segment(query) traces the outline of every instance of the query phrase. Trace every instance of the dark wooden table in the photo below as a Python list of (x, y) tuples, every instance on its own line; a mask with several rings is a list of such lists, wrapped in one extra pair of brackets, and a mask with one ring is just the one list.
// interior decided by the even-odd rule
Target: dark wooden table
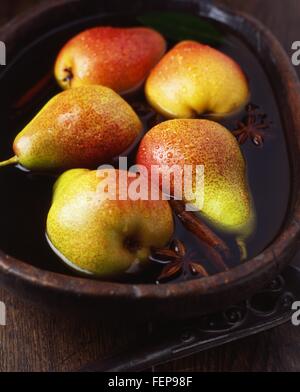
[[(105, 322), (95, 323), (81, 320), (67, 319), (57, 315), (49, 314), (46, 309), (37, 309), (24, 301), (0, 289), (0, 300), (5, 302), (7, 307), (7, 327), (0, 327), (0, 371), (72, 371), (94, 359), (104, 357), (114, 352), (125, 351), (130, 351), (137, 341), (145, 335), (146, 326), (142, 324), (130, 326), (125, 319), (123, 325)], [(294, 327), (289, 323), (278, 328), (183, 359), (166, 364), (155, 368), (155, 370), (178, 371), (300, 371), (300, 327)], [(300, 40), (300, 0), (219, 0), (219, 2), (254, 15), (269, 27), (279, 39), (290, 55), (292, 41)], [(0, 23), (3, 23), (18, 13), (39, 2), (38, 0), (2, 0), (0, 8)], [(300, 76), (300, 65), (297, 70)]]

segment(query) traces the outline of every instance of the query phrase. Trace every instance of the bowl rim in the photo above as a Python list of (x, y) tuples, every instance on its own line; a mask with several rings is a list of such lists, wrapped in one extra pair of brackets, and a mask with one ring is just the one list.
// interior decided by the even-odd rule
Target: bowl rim
[[(229, 270), (205, 278), (177, 283), (168, 283), (161, 285), (119, 283), (95, 280), (44, 270), (7, 255), (0, 250), (0, 279), (8, 288), (13, 280), (16, 285), (20, 283), (26, 286), (36, 287), (66, 294), (94, 297), (108, 297), (112, 295), (133, 299), (166, 299), (170, 297), (178, 298), (204, 294), (219, 293), (226, 291), (228, 287), (241, 285), (250, 279), (257, 279), (257, 283), (261, 286), (274, 277), (287, 263), (296, 250), (298, 240), (300, 236), (300, 184), (298, 180), (300, 171), (300, 84), (296, 73), (290, 62), (286, 53), (272, 33), (260, 22), (250, 16), (240, 12), (230, 10), (225, 7), (206, 4), (204, 8), (200, 0), (194, 2), (199, 6), (198, 13), (228, 25), (233, 19), (238, 27), (235, 32), (246, 39), (242, 29), (246, 26), (252, 37), (250, 44), (258, 47), (263, 44), (268, 47), (272, 54), (273, 65), (279, 69), (278, 80), (282, 88), (282, 98), (288, 102), (290, 110), (282, 120), (288, 147), (292, 174), (292, 195), (290, 203), (290, 207), (281, 232), (263, 252), (244, 263)], [(22, 15), (18, 16), (4, 26), (0, 31), (0, 37), (5, 43), (21, 34), (24, 26), (31, 24), (50, 10), (68, 4), (76, 4), (79, 0), (56, 0), (50, 3), (38, 5)], [(289, 135), (286, 131), (286, 122), (288, 118), (293, 125)]]

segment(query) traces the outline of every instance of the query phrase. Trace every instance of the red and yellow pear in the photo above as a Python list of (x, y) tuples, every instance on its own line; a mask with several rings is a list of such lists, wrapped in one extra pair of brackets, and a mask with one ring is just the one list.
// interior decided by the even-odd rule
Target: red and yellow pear
[(105, 27), (96, 27), (84, 31), (80, 33), (67, 42), (58, 55), (55, 65), (55, 75), (58, 82), (63, 89), (85, 85), (98, 84), (106, 86), (121, 94), (129, 93), (139, 88), (143, 83), (150, 71), (163, 55), (166, 49), (166, 44), (164, 39), (157, 31), (147, 28), (141, 27), (127, 28)]
[(245, 105), (249, 98), (249, 89), (246, 77), (239, 65), (232, 59), (220, 51), (209, 46), (193, 41), (182, 41), (169, 51), (152, 70), (147, 80), (145, 89), (148, 100), (155, 109), (168, 118), (191, 118), (204, 113), (213, 114), (219, 116), (227, 115), (237, 111)]
[[(247, 182), (245, 161), (238, 144), (233, 134), (221, 125), (213, 121), (196, 119), (174, 119), (159, 124), (153, 128), (145, 135), (140, 144), (137, 156), (137, 163), (146, 167), (149, 173), (156, 164), (160, 169), (163, 177), (174, 164), (184, 169), (184, 165), (191, 165), (193, 173), (192, 191), (201, 193), (192, 200), (184, 200), (192, 204), (213, 224), (224, 231), (243, 234), (249, 233), (253, 227), (254, 215), (251, 200), (251, 196)], [(203, 165), (204, 171), (204, 187), (197, 188), (195, 172), (197, 166)], [(171, 194), (175, 194), (175, 178), (171, 177)], [(181, 183), (184, 187), (184, 178)], [(185, 193), (181, 192), (184, 196), (189, 190)]]

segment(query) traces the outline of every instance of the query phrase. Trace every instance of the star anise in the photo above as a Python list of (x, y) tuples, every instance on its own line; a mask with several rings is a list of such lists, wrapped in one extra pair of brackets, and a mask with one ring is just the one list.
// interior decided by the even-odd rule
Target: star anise
[(182, 275), (184, 278), (190, 275), (199, 277), (203, 277), (208, 276), (208, 272), (206, 270), (198, 261), (192, 260), (193, 254), (186, 251), (184, 244), (180, 240), (174, 239), (171, 244), (169, 248), (161, 249), (152, 249), (152, 253), (150, 257), (151, 260), (165, 265), (157, 279), (157, 283), (168, 280), (173, 279), (178, 276)]
[(245, 108), (247, 113), (242, 121), (237, 121), (237, 128), (233, 132), (237, 139), (240, 144), (244, 144), (249, 138), (255, 146), (261, 147), (263, 146), (266, 133), (265, 130), (270, 128), (271, 123), (267, 119), (267, 115), (259, 111), (259, 106), (249, 103)]

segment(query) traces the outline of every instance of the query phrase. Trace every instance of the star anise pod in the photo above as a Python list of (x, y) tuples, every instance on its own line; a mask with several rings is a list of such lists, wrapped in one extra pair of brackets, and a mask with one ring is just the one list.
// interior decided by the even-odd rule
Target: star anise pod
[(182, 242), (178, 240), (174, 239), (171, 244), (169, 248), (152, 248), (150, 257), (150, 260), (161, 264), (169, 264), (176, 261), (181, 260), (185, 255), (186, 251), (184, 246)]
[(190, 261), (188, 264), (190, 271), (192, 274), (193, 275), (201, 275), (203, 277), (207, 277), (208, 275), (208, 274), (204, 267), (200, 264), (196, 262)]
[(174, 261), (166, 265), (161, 272), (158, 278), (157, 277), (158, 282), (162, 281), (163, 280), (171, 278), (175, 278), (177, 275), (181, 273), (183, 268), (183, 264), (181, 260), (176, 260), (178, 261)]
[(165, 265), (157, 279), (157, 283), (168, 280), (173, 279), (181, 275), (185, 277), (189, 274), (193, 276), (203, 277), (208, 276), (208, 274), (204, 267), (196, 261), (191, 261), (190, 258), (194, 256), (192, 253), (187, 253), (184, 245), (180, 240), (174, 239), (171, 244), (169, 248), (163, 249), (153, 249), (150, 258), (153, 261), (155, 261)]
[(237, 128), (233, 132), (237, 139), (240, 144), (244, 144), (249, 138), (255, 146), (261, 147), (263, 146), (266, 133), (265, 130), (270, 128), (271, 122), (268, 121), (266, 113), (259, 112), (259, 106), (249, 103), (245, 108), (247, 113), (243, 120), (237, 122)]

